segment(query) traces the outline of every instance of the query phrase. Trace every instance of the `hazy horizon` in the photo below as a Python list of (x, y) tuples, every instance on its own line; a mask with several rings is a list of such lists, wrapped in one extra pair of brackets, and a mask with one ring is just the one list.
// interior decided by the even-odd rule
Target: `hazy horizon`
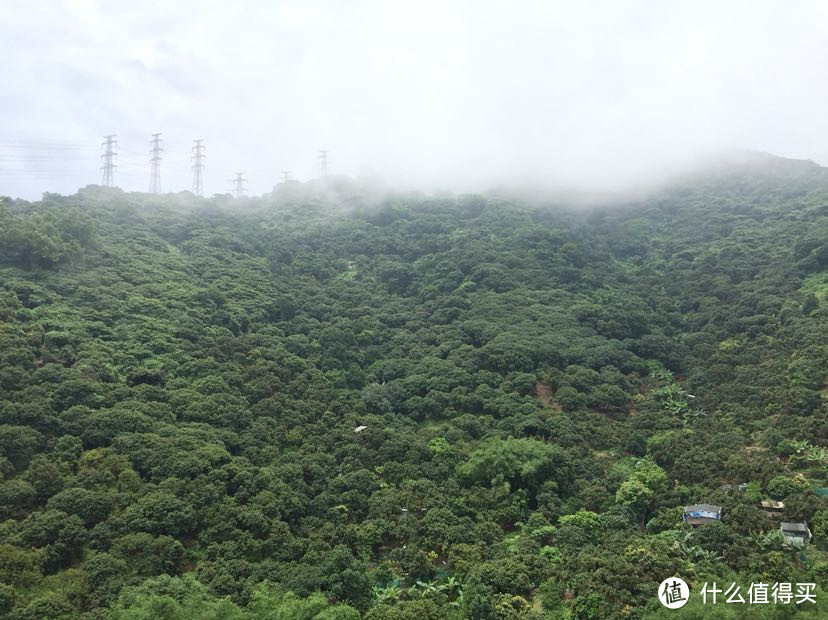
[(656, 3), (350, 2), (143, 3), (126, 8), (91, 0), (67, 2), (5, 2), (0, 9), (0, 39), (5, 87), (0, 92), (0, 194), (36, 198), (46, 191), (66, 193), (100, 181), (101, 136), (116, 133), (120, 144), (115, 184), (127, 191), (146, 191), (149, 183), (149, 141), (151, 133), (164, 132), (161, 191), (181, 191), (191, 187), (190, 152), (193, 138), (204, 138), (207, 150), (204, 190), (207, 195), (228, 191), (234, 172), (245, 171), (251, 195), (271, 191), (285, 169), (302, 182), (316, 176), (317, 149), (329, 149), (331, 174), (375, 175), (393, 185), (427, 190), (484, 191), (503, 184), (611, 192), (654, 182), (716, 151), (746, 149), (828, 164), (828, 61), (828, 4), (817, 2)]

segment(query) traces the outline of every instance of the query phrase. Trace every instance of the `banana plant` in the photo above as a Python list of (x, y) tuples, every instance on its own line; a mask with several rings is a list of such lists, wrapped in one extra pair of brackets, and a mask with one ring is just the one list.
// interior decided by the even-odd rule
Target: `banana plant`
[(419, 587), (421, 590), (420, 595), (424, 596), (428, 594), (433, 594), (439, 591), (437, 584), (433, 581), (425, 582), (417, 580), (414, 587)]
[(674, 542), (674, 548), (677, 549), (684, 559), (693, 564), (710, 563), (718, 562), (724, 560), (723, 556), (719, 556), (713, 552), (692, 544), (692, 534), (687, 534), (682, 540)]
[(825, 447), (819, 446), (810, 446), (803, 451), (803, 457), (808, 462), (813, 462), (823, 464), (826, 462), (826, 451)]
[(445, 582), (440, 584), (437, 588), (443, 591), (451, 593), (460, 588), (461, 584), (454, 576), (448, 576)]
[(799, 455), (805, 453), (808, 449), (812, 447), (807, 439), (803, 440), (795, 440), (791, 442), (795, 454)]
[(391, 601), (398, 599), (401, 594), (401, 590), (395, 585), (390, 585), (383, 588), (376, 586), (372, 586), (372, 594), (379, 604), (380, 603)]

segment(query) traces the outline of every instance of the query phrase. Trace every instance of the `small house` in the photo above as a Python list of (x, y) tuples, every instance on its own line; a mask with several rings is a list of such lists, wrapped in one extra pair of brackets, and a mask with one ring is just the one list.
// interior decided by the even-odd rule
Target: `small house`
[(806, 523), (802, 522), (780, 522), (780, 530), (785, 538), (790, 541), (800, 545), (804, 545), (810, 542), (812, 535)]
[(695, 505), (685, 506), (683, 516), (684, 521), (693, 526), (701, 525), (715, 521), (721, 521), (722, 511), (720, 506), (709, 504), (697, 504)]
[(761, 501), (761, 508), (769, 518), (774, 519), (778, 519), (782, 517), (782, 513), (784, 508), (784, 503), (777, 501)]

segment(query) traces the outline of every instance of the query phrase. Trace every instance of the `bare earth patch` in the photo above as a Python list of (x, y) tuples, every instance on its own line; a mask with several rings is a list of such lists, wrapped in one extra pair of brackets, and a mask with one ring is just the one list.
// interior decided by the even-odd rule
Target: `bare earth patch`
[(556, 411), (562, 411), (560, 404), (554, 399), (554, 393), (551, 387), (547, 384), (543, 382), (538, 382), (535, 387), (535, 393), (537, 398), (544, 406)]

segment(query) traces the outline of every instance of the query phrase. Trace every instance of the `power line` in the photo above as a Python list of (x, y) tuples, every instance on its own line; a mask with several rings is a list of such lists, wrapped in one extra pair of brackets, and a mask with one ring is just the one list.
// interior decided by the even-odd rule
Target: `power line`
[(104, 163), (101, 168), (102, 172), (102, 186), (111, 187), (114, 185), (114, 171), (117, 166), (114, 161), (118, 154), (113, 149), (117, 147), (116, 134), (104, 136), (105, 142), (101, 143), (105, 149), (101, 157)]
[(150, 161), (151, 167), (149, 191), (156, 194), (159, 192), (160, 178), (160, 169), (161, 153), (163, 149), (161, 146), (161, 133), (154, 133), (150, 142), (152, 148)]
[(0, 149), (7, 150), (42, 151), (89, 151), (99, 149), (95, 146), (72, 146), (60, 144), (53, 145), (43, 144), (6, 143), (7, 142), (0, 141)]
[(193, 155), (191, 157), (193, 162), (192, 167), (193, 178), (192, 189), (193, 193), (198, 196), (202, 196), (203, 192), (203, 174), (205, 154), (206, 148), (203, 143), (203, 139), (196, 139), (192, 148)]
[(328, 175), (329, 155), (328, 157), (329, 151), (327, 150), (318, 150), (318, 160), (320, 175), (321, 177), (325, 177)]
[(244, 177), (242, 172), (237, 172), (235, 179), (232, 180), (233, 184), (233, 187), (231, 191), (235, 198), (238, 198), (246, 194), (247, 189), (246, 185), (247, 181)]

